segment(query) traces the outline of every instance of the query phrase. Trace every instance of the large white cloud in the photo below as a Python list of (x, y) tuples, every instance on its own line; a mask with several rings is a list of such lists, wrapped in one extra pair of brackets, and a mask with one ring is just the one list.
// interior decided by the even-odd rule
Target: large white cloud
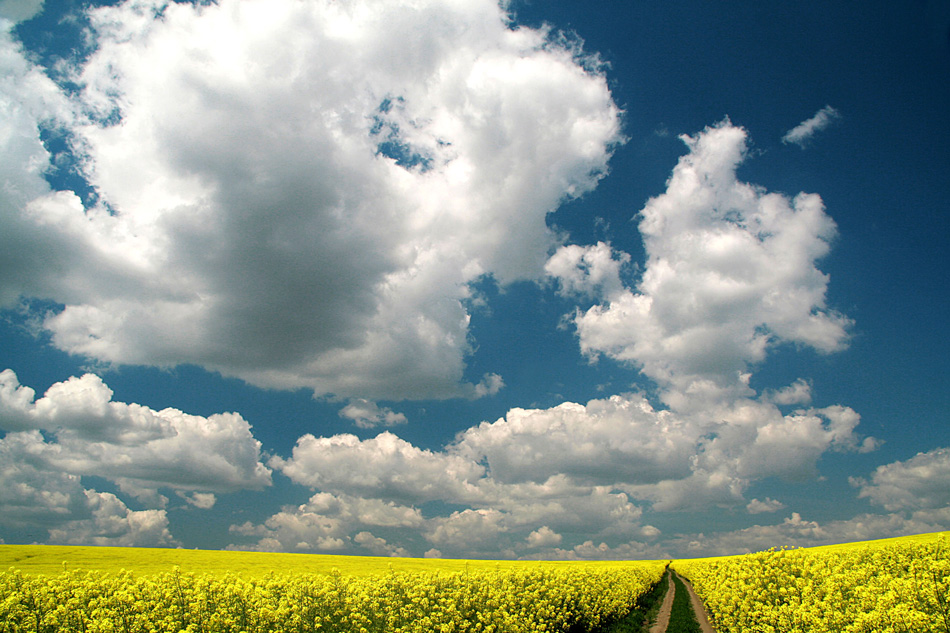
[(131, 510), (113, 494), (85, 490), (86, 505), (91, 517), (71, 520), (58, 527), (50, 530), (50, 541), (54, 543), (77, 545), (88, 545), (122, 547), (140, 547), (173, 546), (178, 544), (168, 529), (168, 520), (165, 510), (152, 509), (136, 511)]
[[(10, 369), (0, 372), (0, 428), (8, 432), (0, 442), (13, 469), (28, 467), (55, 477), (99, 476), (112, 480), (124, 490), (146, 501), (162, 503), (156, 489), (165, 488), (179, 491), (224, 492), (263, 488), (271, 484), (271, 472), (261, 461), (261, 444), (252, 435), (249, 424), (238, 414), (228, 413), (204, 417), (189, 415), (174, 409), (155, 411), (145, 406), (112, 401), (112, 390), (97, 376), (91, 374), (54, 384), (37, 400), (33, 389), (21, 385)], [(208, 503), (210, 499), (198, 497), (200, 503)]]
[(504, 419), (471, 428), (462, 434), (453, 449), (477, 462), (485, 460), (495, 481), (506, 483), (529, 481), (541, 483), (556, 475), (566, 475), (577, 481), (593, 484), (634, 483), (653, 483), (665, 479), (685, 477), (689, 472), (689, 460), (701, 432), (693, 425), (666, 411), (656, 412), (643, 397), (632, 395), (591, 401), (586, 406), (568, 402), (550, 409), (512, 409)]
[(890, 511), (907, 510), (918, 510), (950, 507), (950, 488), (947, 484), (950, 479), (950, 448), (938, 448), (927, 452), (919, 453), (910, 459), (880, 466), (872, 473), (870, 481), (856, 479), (852, 482), (860, 487), (859, 497), (866, 498)]
[[(793, 200), (738, 181), (735, 172), (745, 152), (746, 132), (726, 122), (686, 140), (691, 152), (675, 167), (666, 193), (648, 202), (641, 219), (648, 260), (636, 292), (624, 285), (624, 268), (632, 259), (605, 244), (561, 247), (546, 263), (546, 273), (558, 280), (563, 296), (593, 297), (599, 304), (575, 317), (583, 351), (633, 362), (658, 383), (667, 408), (657, 408), (642, 394), (622, 394), (581, 404), (568, 402), (548, 409), (512, 409), (503, 418), (467, 429), (441, 451), (421, 450), (388, 432), (364, 441), (350, 435), (300, 438), (290, 459), (275, 458), (270, 464), (296, 481), (316, 489), (370, 499), (397, 499), (409, 505), (443, 501), (451, 510), (426, 514), (419, 530), (440, 553), (471, 556), (500, 551), (509, 556), (613, 557), (635, 552), (661, 552), (658, 529), (642, 523), (645, 505), (656, 511), (707, 510), (718, 505), (758, 513), (783, 509), (782, 501), (745, 499), (751, 483), (772, 477), (796, 480), (816, 477), (818, 460), (828, 451), (869, 451), (877, 443), (856, 433), (861, 416), (846, 405), (811, 407), (811, 384), (804, 378), (756, 397), (748, 368), (764, 358), (770, 345), (789, 340), (829, 353), (846, 345), (848, 320), (825, 307), (826, 277), (814, 265), (828, 250), (835, 228), (817, 196), (801, 194)], [(275, 523), (321, 522), (300, 508), (271, 519)], [(339, 546), (367, 527), (356, 522), (332, 536)], [(288, 543), (293, 538), (266, 536), (280, 531), (266, 524), (247, 533)], [(800, 517), (788, 524), (802, 533)]]
[(252, 544), (241, 548), (268, 551), (344, 551), (356, 545), (369, 549), (372, 553), (390, 555), (406, 555), (406, 550), (386, 544), (386, 540), (375, 536), (364, 528), (418, 528), (424, 523), (423, 518), (418, 509), (378, 500), (325, 493), (316, 493), (305, 503), (295, 507), (286, 507), (260, 525), (249, 522), (231, 527), (231, 533), (258, 539)]
[(0, 516), (0, 524), (11, 528), (52, 527), (68, 520), (83, 509), (83, 490), (80, 477), (60, 470), (50, 470), (36, 454), (35, 447), (43, 441), (39, 431), (7, 434), (0, 442), (0, 507), (4, 508)]
[[(657, 510), (708, 509), (718, 505), (757, 511), (781, 509), (780, 501), (751, 502), (743, 496), (752, 482), (771, 477), (797, 479), (815, 476), (818, 459), (828, 451), (870, 450), (875, 443), (856, 434), (859, 416), (846, 406), (796, 410), (786, 414), (768, 399), (741, 399), (707, 412), (686, 414), (653, 408), (641, 394), (626, 394), (580, 404), (566, 403), (550, 409), (512, 409), (506, 417), (468, 429), (442, 450), (423, 450), (387, 431), (364, 441), (352, 435), (301, 437), (289, 458), (275, 457), (268, 463), (296, 482), (320, 491), (313, 499), (346, 498), (348, 503), (394, 503), (426, 509), (412, 528), (442, 553), (459, 556), (498, 555), (527, 556), (545, 545), (544, 553), (559, 557), (580, 556), (571, 548), (596, 539), (599, 558), (612, 555), (644, 535), (655, 539), (659, 532), (642, 523), (645, 505)], [(258, 537), (255, 546), (263, 549), (320, 541), (300, 536), (320, 528), (325, 549), (347, 551), (358, 532), (376, 529), (370, 521), (353, 516), (340, 523), (338, 509), (312, 504), (286, 509), (259, 525), (248, 524), (234, 530), (242, 536)], [(388, 545), (409, 548), (409, 544), (396, 541)]]
[(502, 386), (497, 375), (477, 384), (463, 380), (468, 352), (467, 284), (486, 273), (503, 282), (538, 278), (556, 237), (544, 220), (565, 199), (592, 189), (605, 171), (612, 145), (619, 141), (619, 111), (594, 60), (580, 58), (578, 46), (537, 30), (511, 28), (505, 13), (494, 0), (336, 3), (283, 0), (225, 0), (212, 4), (130, 1), (89, 11), (96, 49), (72, 77), (83, 88), (71, 105), (83, 115), (65, 124), (100, 203), (88, 209), (71, 192), (50, 193), (41, 176), (50, 159), (37, 136), (44, 95), (66, 99), (7, 42), (6, 56), (17, 72), (2, 88), (19, 112), (3, 126), (20, 140), (2, 148), (7, 181), (30, 180), (32, 188), (4, 201), (4, 220), (35, 241), (55, 243), (59, 255), (47, 264), (22, 247), (11, 251), (13, 267), (4, 269), (1, 300), (9, 307), (19, 296), (44, 298), (65, 305), (43, 321), (57, 347), (106, 362), (160, 365), (195, 363), (261, 385), (364, 398), (479, 397)]
[(318, 438), (312, 435), (305, 435), (299, 439), (289, 459), (274, 457), (269, 463), (298, 483), (323, 490), (350, 494), (402, 500), (408, 503), (419, 503), (436, 499), (469, 500), (476, 497), (475, 484), (484, 474), (484, 468), (471, 460), (452, 455), (420, 449), (388, 432), (383, 432), (374, 438), (363, 440), (349, 434)]
[[(602, 354), (634, 364), (663, 388), (665, 401), (676, 410), (699, 410), (712, 401), (751, 395), (744, 376), (749, 365), (764, 360), (769, 347), (784, 341), (807, 345), (825, 353), (840, 350), (847, 344), (850, 320), (826, 306), (827, 276), (816, 268), (816, 261), (827, 253), (836, 229), (817, 194), (800, 194), (792, 199), (737, 180), (736, 169), (746, 155), (746, 131), (725, 121), (692, 137), (681, 137), (690, 149), (673, 170), (665, 193), (651, 199), (641, 211), (639, 226), (648, 258), (636, 289), (616, 290), (618, 275), (612, 270), (604, 278), (610, 280), (599, 303), (574, 317), (582, 351), (592, 357)], [(548, 264), (548, 272), (560, 280), (564, 290), (596, 286), (594, 275), (611, 262), (625, 261), (625, 255), (605, 257), (601, 243), (580, 256), (576, 246), (563, 247)], [(562, 264), (567, 258), (585, 264), (580, 272)]]
[(165, 509), (132, 510), (115, 495), (84, 488), (81, 477), (49, 463), (47, 447), (39, 430), (8, 433), (0, 442), (0, 524), (0, 529), (24, 531), (35, 536), (37, 529), (48, 532), (48, 542), (70, 544), (126, 546), (168, 546), (177, 544), (170, 531), (168, 518)]

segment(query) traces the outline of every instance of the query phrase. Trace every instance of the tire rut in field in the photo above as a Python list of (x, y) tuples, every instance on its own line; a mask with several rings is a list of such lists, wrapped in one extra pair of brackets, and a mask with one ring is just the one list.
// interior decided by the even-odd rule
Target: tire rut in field
[[(674, 585), (686, 593), (687, 607), (695, 619), (689, 618), (690, 622), (684, 622), (683, 618), (672, 617), (674, 627), (667, 625), (666, 629), (655, 631), (659, 633), (663, 631), (667, 633), (674, 633), (694, 631), (701, 633), (716, 633), (709, 620), (702, 602), (696, 594), (688, 580), (684, 579), (677, 574), (671, 571), (675, 582), (671, 584), (671, 592), (675, 592)], [(650, 633), (655, 633), (653, 628)], [(681, 596), (680, 601), (685, 600)]]
[(666, 574), (667, 578), (667, 589), (663, 601), (657, 614), (657, 620), (649, 630), (649, 633), (664, 633), (669, 622), (670, 614), (675, 591), (674, 584), (671, 575), (671, 571), (667, 570)]

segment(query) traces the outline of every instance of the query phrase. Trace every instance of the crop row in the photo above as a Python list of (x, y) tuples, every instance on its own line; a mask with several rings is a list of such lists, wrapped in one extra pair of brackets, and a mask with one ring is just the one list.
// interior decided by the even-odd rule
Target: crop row
[(664, 573), (663, 561), (606, 567), (539, 566), (526, 569), (451, 573), (399, 572), (367, 577), (274, 573), (254, 580), (237, 576), (183, 573), (179, 570), (141, 577), (125, 571), (117, 574), (71, 571), (50, 577), (25, 575), (15, 570), (0, 574), (0, 633), (60, 631), (64, 632), (103, 633), (201, 632), (208, 633), (331, 631), (335, 633), (490, 632), (595, 631), (628, 614)]
[(889, 633), (926, 631), (932, 633), (950, 633), (950, 563), (946, 542), (942, 539), (928, 543), (913, 543), (839, 550), (780, 550), (727, 558), (677, 561), (672, 566), (691, 582), (704, 603), (713, 625), (719, 633)]

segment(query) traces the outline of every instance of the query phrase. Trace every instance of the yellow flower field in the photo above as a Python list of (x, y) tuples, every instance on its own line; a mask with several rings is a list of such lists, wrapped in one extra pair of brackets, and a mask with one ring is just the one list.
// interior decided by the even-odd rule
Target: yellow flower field
[(741, 556), (676, 561), (672, 565), (677, 572), (689, 579), (704, 602), (713, 625), (719, 633), (849, 633), (950, 632), (950, 547), (944, 534), (809, 549), (776, 550)]
[[(139, 632), (164, 631), (240, 632), (329, 631), (344, 633), (493, 631), (509, 633), (595, 629), (627, 615), (664, 572), (666, 561), (611, 563), (480, 563), (460, 561), (412, 561), (389, 559), (393, 567), (385, 572), (365, 573), (384, 560), (349, 557), (347, 574), (336, 569), (300, 571), (308, 565), (307, 557), (289, 559), (274, 555), (272, 563), (296, 559), (298, 568), (263, 574), (203, 571), (198, 573), (176, 570), (145, 574), (128, 571), (62, 571), (58, 574), (27, 574), (14, 570), (0, 574), (0, 633), (27, 631)], [(317, 566), (337, 557), (313, 557), (308, 564)], [(427, 571), (397, 571), (398, 566), (428, 567)], [(164, 550), (140, 550), (140, 556), (161, 555)]]
[[(583, 562), (468, 561), (92, 547), (0, 546), (0, 564), (9, 568), (0, 574), (0, 633), (60, 631), (69, 632), (296, 632), (382, 633), (494, 631), (498, 633), (599, 631), (641, 606), (641, 599), (662, 576), (667, 561)], [(674, 561), (672, 567), (694, 584), (718, 633), (891, 633), (917, 631), (950, 633), (950, 533), (805, 549), (783, 549), (739, 556)]]

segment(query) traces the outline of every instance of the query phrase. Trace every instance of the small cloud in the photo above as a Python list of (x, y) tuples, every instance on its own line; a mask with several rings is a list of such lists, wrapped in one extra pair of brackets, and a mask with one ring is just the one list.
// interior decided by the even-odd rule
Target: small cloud
[(475, 385), (474, 392), (476, 398), (480, 398), (486, 396), (495, 395), (505, 386), (503, 378), (499, 374), (493, 373), (486, 373), (483, 377), (482, 381)]
[(560, 544), (563, 537), (546, 526), (543, 526), (538, 529), (530, 533), (527, 538), (527, 542), (529, 546), (534, 548), (539, 547), (551, 546)]
[(787, 506), (779, 501), (767, 497), (764, 501), (753, 499), (746, 507), (747, 512), (750, 514), (757, 514), (775, 512), (784, 508)]
[(652, 539), (657, 537), (661, 534), (661, 530), (651, 525), (644, 525), (640, 530), (641, 536)]
[(389, 427), (406, 423), (407, 419), (405, 415), (384, 407), (380, 407), (375, 403), (369, 400), (361, 398), (354, 398), (339, 412), (339, 416), (352, 419), (358, 428), (372, 428), (380, 426)]
[(424, 558), (442, 558), (442, 552), (435, 548), (431, 548), (424, 553)]
[(809, 381), (800, 378), (790, 385), (775, 391), (766, 391), (764, 400), (765, 399), (779, 405), (792, 405), (809, 404), (812, 398), (811, 393), (811, 385)]
[(363, 531), (355, 535), (354, 540), (356, 543), (369, 550), (375, 555), (380, 556), (405, 557), (409, 556), (408, 551), (401, 547), (394, 546), (388, 543), (385, 539), (378, 537), (367, 531)]
[(189, 494), (179, 491), (177, 494), (189, 504), (200, 509), (210, 509), (216, 504), (216, 496), (212, 493), (202, 493), (196, 492)]
[(798, 145), (804, 148), (810, 140), (816, 133), (825, 129), (841, 116), (837, 110), (828, 104), (813, 116), (787, 132), (782, 138), (782, 142), (786, 144), (793, 143)]

